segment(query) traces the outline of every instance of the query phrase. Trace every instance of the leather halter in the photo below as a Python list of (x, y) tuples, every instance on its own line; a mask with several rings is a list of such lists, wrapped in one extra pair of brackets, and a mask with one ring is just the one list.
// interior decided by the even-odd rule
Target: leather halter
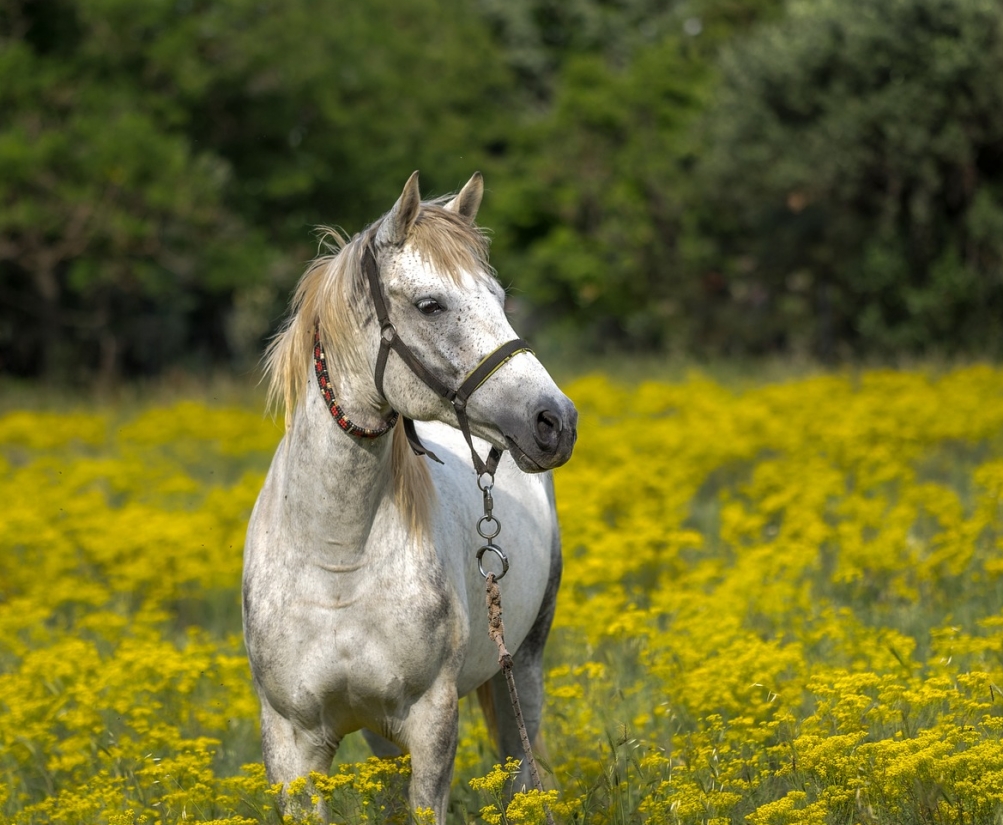
[[(467, 376), (456, 390), (452, 390), (423, 364), (408, 346), (402, 341), (390, 319), (379, 278), (379, 271), (372, 243), (367, 243), (363, 251), (362, 265), (366, 275), (380, 328), (381, 341), (375, 372), (375, 381), (378, 391), (385, 397), (383, 386), (384, 374), (390, 351), (396, 352), (418, 378), (434, 392), (452, 404), (461, 431), (468, 445), (478, 477), (486, 473), (492, 477), (503, 452), (493, 445), (485, 462), (474, 449), (466, 409), (470, 396), (506, 362), (519, 352), (532, 352), (527, 342), (521, 339), (514, 339), (500, 346), (484, 358)], [(401, 415), (409, 443), (416, 455), (424, 455), (438, 463), (443, 463), (433, 452), (425, 447), (418, 437), (413, 419)]]

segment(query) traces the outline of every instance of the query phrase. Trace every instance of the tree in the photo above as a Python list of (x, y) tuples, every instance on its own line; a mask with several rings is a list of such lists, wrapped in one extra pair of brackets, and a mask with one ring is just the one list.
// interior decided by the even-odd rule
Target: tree
[[(4, 113), (0, 135), (0, 297), (4, 308), (0, 336), (0, 367), (28, 374), (64, 374), (85, 364), (108, 377), (125, 365), (159, 366), (192, 344), (184, 319), (198, 301), (197, 291), (218, 292), (254, 242), (254, 232), (223, 205), (222, 193), (228, 182), (230, 167), (211, 151), (200, 150), (182, 130), (183, 110), (169, 95), (144, 88), (141, 63), (99, 50), (99, 33), (111, 26), (100, 4), (77, 8), (58, 2), (7, 4), (0, 30), (7, 33), (0, 48), (0, 108)], [(144, 12), (149, 23), (152, 6)]]
[(699, 0), (671, 5), (655, 0), (576, 0), (567, 4), (547, 0), (482, 0), (481, 4), (508, 62), (530, 96), (504, 155), (494, 163), (489, 181), (494, 191), (485, 204), (484, 217), (496, 230), (495, 259), (503, 275), (512, 279), (515, 303), (527, 309), (529, 326), (550, 337), (594, 349), (626, 347), (692, 347), (706, 285), (684, 266), (703, 241), (690, 230), (691, 214), (702, 195), (693, 185), (692, 167), (704, 148), (692, 129), (712, 96), (716, 78), (714, 63), (721, 44), (741, 36), (760, 21), (779, 16), (781, 0)]
[(478, 16), (459, 0), (377, 0), (365, 4), (311, 0), (180, 0), (10, 0), (0, 9), (0, 369), (31, 375), (100, 367), (104, 373), (150, 371), (202, 353), (205, 360), (257, 357), (262, 339), (276, 323), (300, 266), (316, 252), (313, 229), (334, 221), (356, 231), (390, 205), (410, 171), (422, 167), (425, 192), (448, 192), (470, 176), (507, 128), (508, 77)]
[(526, 128), (512, 149), (509, 169), (487, 211), (498, 228), (498, 252), (521, 295), (538, 308), (537, 317), (570, 335), (583, 330), (594, 348), (659, 345), (669, 340), (678, 307), (677, 244), (687, 191), (684, 168), (691, 147), (687, 140), (688, 126), (701, 108), (702, 64), (689, 59), (675, 38), (639, 50), (627, 68), (618, 71), (598, 54), (571, 57), (562, 71), (552, 114), (534, 126)]
[(816, 0), (791, 3), (788, 15), (737, 44), (724, 59), (722, 90), (705, 126), (709, 150), (700, 166), (700, 180), (708, 194), (702, 209), (702, 234), (713, 242), (690, 263), (694, 268), (720, 266), (726, 281), (716, 319), (742, 347), (803, 346), (823, 355), (837, 354), (841, 341), (853, 352), (944, 351), (1003, 352), (999, 319), (1003, 304), (1003, 85), (1003, 6), (993, 0)]

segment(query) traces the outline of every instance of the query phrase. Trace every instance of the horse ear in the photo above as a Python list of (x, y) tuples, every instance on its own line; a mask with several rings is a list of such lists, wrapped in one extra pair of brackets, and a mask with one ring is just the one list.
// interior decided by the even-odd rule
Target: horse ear
[(482, 174), (477, 170), (456, 196), (446, 204), (444, 208), (458, 213), (472, 223), (475, 218), (482, 200), (484, 189)]
[(417, 217), (420, 207), (419, 173), (416, 169), (411, 175), (405, 185), (401, 195), (393, 207), (381, 223), (377, 233), (376, 240), (378, 245), (386, 245), (399, 246), (404, 243)]

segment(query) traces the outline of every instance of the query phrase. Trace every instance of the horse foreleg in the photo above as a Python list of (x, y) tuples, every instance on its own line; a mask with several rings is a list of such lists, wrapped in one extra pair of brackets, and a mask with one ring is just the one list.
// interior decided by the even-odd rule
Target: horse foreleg
[(437, 825), (444, 823), (452, 776), (458, 736), (458, 700), (455, 683), (448, 679), (440, 679), (433, 688), (412, 705), (405, 726), (406, 745), (411, 755), (411, 776), (409, 802), (412, 810), (432, 809)]
[[(323, 822), (329, 821), (324, 800), (312, 792), (312, 785), (309, 781), (310, 772), (328, 773), (338, 742), (329, 740), (322, 733), (298, 727), (274, 710), (267, 702), (263, 700), (261, 718), (263, 756), (268, 780), (270, 784), (282, 783), (284, 790), (278, 801), (282, 812), (300, 818), (310, 812), (317, 814)], [(292, 796), (288, 794), (288, 783), (302, 777), (307, 778), (307, 787), (304, 793)], [(317, 804), (311, 801), (311, 796), (317, 796)]]

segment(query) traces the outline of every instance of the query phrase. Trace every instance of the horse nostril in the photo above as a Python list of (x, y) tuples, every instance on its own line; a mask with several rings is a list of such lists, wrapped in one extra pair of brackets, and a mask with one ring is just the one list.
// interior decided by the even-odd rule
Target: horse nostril
[(537, 414), (535, 438), (539, 447), (544, 450), (551, 452), (557, 448), (562, 430), (561, 420), (556, 414), (548, 410), (543, 410)]

